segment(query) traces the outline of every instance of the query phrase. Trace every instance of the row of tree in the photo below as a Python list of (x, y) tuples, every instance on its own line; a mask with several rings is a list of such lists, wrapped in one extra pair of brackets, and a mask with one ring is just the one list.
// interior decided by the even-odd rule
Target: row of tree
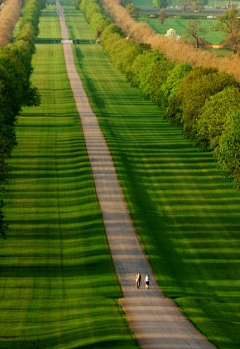
[(240, 82), (240, 61), (238, 55), (219, 57), (209, 51), (203, 50), (196, 50), (196, 48), (188, 44), (182, 40), (176, 40), (157, 33), (152, 29), (148, 23), (144, 22), (136, 22), (129, 14), (126, 8), (125, 8), (119, 4), (118, 0), (100, 0), (103, 8), (117, 25), (122, 28), (125, 35), (136, 41), (150, 44), (151, 47), (163, 53), (174, 62), (185, 62), (191, 66), (212, 67), (216, 68), (220, 71), (223, 71), (233, 75), (236, 80)]
[(32, 106), (40, 104), (40, 96), (36, 87), (33, 87), (31, 82), (32, 66), (31, 64), (32, 56), (35, 51), (34, 39), (38, 31), (38, 20), (40, 15), (41, 9), (45, 4), (45, 0), (26, 0), (23, 10), (23, 14), (19, 22), (19, 30), (14, 42), (7, 45), (0, 49), (0, 188), (1, 192), (0, 213), (0, 233), (5, 239), (6, 235), (6, 225), (3, 220), (4, 216), (2, 209), (3, 204), (2, 197), (4, 186), (7, 182), (9, 174), (9, 166), (7, 161), (11, 154), (13, 149), (17, 144), (16, 133), (15, 128), (16, 118), (19, 114), (23, 106)]
[[(9, 43), (10, 40), (12, 36), (12, 33), (16, 23), (18, 20), (20, 16), (22, 5), (23, 7), (24, 0), (6, 0), (0, 9), (0, 47), (2, 47)], [(0, 3), (1, 5), (1, 0)]]
[[(234, 180), (236, 188), (240, 190), (240, 113), (239, 109), (240, 103), (240, 85), (232, 76), (224, 72), (219, 72), (216, 68), (208, 67), (193, 67), (185, 63), (177, 63), (156, 51), (151, 49), (150, 45), (143, 43), (135, 42), (124, 35), (122, 29), (115, 24), (108, 25), (106, 21), (106, 28), (102, 31), (101, 40), (104, 49), (111, 60), (126, 76), (131, 85), (139, 88), (144, 98), (153, 100), (159, 107), (163, 116), (173, 123), (182, 126), (184, 136), (202, 149), (212, 151), (219, 166), (224, 172)], [(95, 6), (95, 0), (83, 0), (81, 7), (84, 11)], [(98, 11), (102, 11), (99, 6)]]

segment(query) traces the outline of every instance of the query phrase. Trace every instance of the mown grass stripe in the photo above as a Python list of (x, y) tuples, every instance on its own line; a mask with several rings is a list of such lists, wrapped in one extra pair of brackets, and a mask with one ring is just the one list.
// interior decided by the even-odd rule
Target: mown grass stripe
[[(5, 197), (5, 213), (10, 229), (5, 240), (0, 241), (1, 254), (0, 259), (0, 347), (4, 349), (51, 348), (61, 349), (80, 348), (96, 349), (101, 348), (137, 348), (136, 343), (127, 327), (117, 302), (121, 292), (108, 248), (100, 209), (97, 201), (94, 184), (79, 120), (66, 73), (62, 45), (37, 45), (37, 51), (33, 62), (34, 66), (33, 83), (38, 86), (42, 97), (42, 105), (36, 108), (25, 108), (18, 119), (17, 131), (18, 143), (10, 162), (12, 167), (11, 178)], [(40, 22), (40, 30), (47, 24), (45, 20)]]
[[(182, 137), (181, 129), (163, 121), (159, 109), (148, 101), (143, 101), (137, 90), (130, 87), (123, 76), (112, 66), (99, 45), (86, 45), (79, 47), (74, 47), (76, 63), (93, 108), (98, 118), (113, 157), (121, 184), (136, 230), (156, 275), (158, 281), (167, 296), (173, 298), (185, 313), (206, 336), (220, 348), (239, 348), (240, 342), (239, 335), (240, 305), (239, 301), (240, 289), (239, 248), (239, 234), (240, 222), (239, 218), (240, 200), (232, 188), (232, 184), (225, 180), (217, 168), (209, 152), (200, 152)], [(87, 23), (77, 30), (83, 32), (91, 30)], [(82, 13), (76, 12), (76, 17), (82, 18)]]

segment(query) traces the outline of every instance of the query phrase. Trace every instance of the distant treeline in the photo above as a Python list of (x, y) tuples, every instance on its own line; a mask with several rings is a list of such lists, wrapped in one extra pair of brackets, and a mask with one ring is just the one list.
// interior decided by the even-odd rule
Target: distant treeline
[[(233, 76), (210, 65), (196, 66), (170, 59), (164, 54), (151, 48), (150, 44), (137, 41), (132, 39), (132, 35), (128, 36), (127, 29), (125, 35), (120, 27), (113, 23), (109, 24), (109, 18), (103, 13), (100, 5), (94, 0), (82, 0), (80, 7), (85, 14), (86, 18), (94, 29), (97, 36), (101, 36), (101, 42), (104, 49), (111, 60), (126, 76), (131, 85), (139, 88), (143, 97), (154, 101), (159, 107), (161, 115), (172, 123), (182, 126), (184, 136), (202, 149), (212, 151), (219, 167), (226, 175), (233, 179), (236, 189), (240, 189), (240, 85)], [(123, 21), (127, 22), (126, 16)], [(173, 41), (168, 41), (169, 45)]]
[(32, 66), (31, 64), (32, 56), (35, 51), (34, 39), (38, 32), (38, 22), (42, 6), (45, 6), (45, 0), (25, 0), (25, 4), (23, 10), (23, 15), (20, 19), (18, 27), (19, 27), (18, 33), (14, 42), (7, 45), (0, 49), (0, 191), (1, 198), (0, 205), (0, 234), (6, 238), (6, 225), (3, 220), (4, 216), (2, 209), (3, 204), (2, 197), (3, 187), (7, 182), (9, 171), (9, 166), (7, 161), (17, 143), (15, 128), (16, 118), (23, 106), (31, 106), (40, 104), (40, 97), (37, 88), (33, 87), (31, 83)]

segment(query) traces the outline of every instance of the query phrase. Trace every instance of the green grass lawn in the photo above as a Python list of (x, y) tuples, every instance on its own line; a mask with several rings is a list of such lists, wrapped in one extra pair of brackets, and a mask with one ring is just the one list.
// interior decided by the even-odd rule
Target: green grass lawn
[[(79, 119), (73, 99), (65, 69), (62, 46), (57, 44), (53, 45), (39, 44), (33, 62), (34, 68), (33, 83), (38, 86), (42, 96), (42, 106), (35, 108), (25, 108), (18, 119), (17, 130), (18, 145), (13, 153), (10, 163), (12, 167), (10, 184), (5, 192), (5, 205), (4, 209), (9, 227), (6, 240), (0, 240), (1, 255), (0, 260), (0, 349), (52, 348), (59, 349), (138, 348), (127, 325), (117, 300), (122, 294), (114, 269), (107, 243), (100, 209), (98, 203)], [(54, 37), (58, 35), (58, 23), (49, 16), (43, 16), (40, 23), (40, 35), (46, 36), (47, 17), (49, 19)]]
[[(167, 18), (162, 25), (159, 20), (156, 18), (150, 18), (145, 16), (139, 18), (139, 21), (143, 21), (149, 23), (150, 26), (158, 33), (165, 35), (170, 28), (173, 28), (179, 36), (183, 37), (185, 34), (188, 23), (189, 20), (185, 18)], [(220, 44), (222, 41), (224, 36), (222, 32), (212, 30), (213, 27), (216, 23), (216, 19), (200, 19), (200, 26), (206, 30), (206, 33), (200, 35), (204, 37), (207, 42), (211, 44)]]
[[(104, 54), (100, 45), (75, 45), (74, 48), (78, 69), (111, 151), (128, 207), (137, 232), (159, 283), (167, 297), (173, 298), (183, 311), (206, 336), (220, 348), (231, 349), (240, 347), (239, 327), (240, 321), (240, 198), (233, 190), (231, 182), (225, 181), (222, 175), (217, 169), (210, 153), (201, 152), (182, 137), (181, 129), (162, 120), (159, 109), (149, 101), (144, 101), (137, 90), (130, 87), (122, 74), (115, 69)], [(80, 13), (76, 13), (84, 27), (76, 29), (81, 32), (90, 31), (90, 27), (82, 21)]]

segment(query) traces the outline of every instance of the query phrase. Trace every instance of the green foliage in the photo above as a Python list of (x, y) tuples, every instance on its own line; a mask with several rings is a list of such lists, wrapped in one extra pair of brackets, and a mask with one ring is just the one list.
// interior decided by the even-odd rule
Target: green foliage
[(240, 28), (239, 15), (239, 10), (236, 9), (236, 8), (232, 8), (225, 12), (221, 15), (217, 17), (217, 22), (215, 26), (213, 27), (217, 30), (219, 30), (225, 33), (228, 33), (239, 32)]
[(222, 91), (226, 87), (232, 85), (236, 85), (235, 80), (231, 76), (227, 74), (222, 72), (218, 72), (215, 68), (205, 68), (197, 67), (184, 77), (178, 91), (177, 97), (181, 105), (182, 113), (182, 117), (181, 122), (183, 126), (183, 130), (185, 137), (194, 140), (197, 132), (197, 123), (203, 107), (207, 99), (212, 96), (218, 92)]
[(143, 71), (152, 59), (155, 54), (151, 51), (149, 46), (147, 46), (143, 53), (139, 54), (134, 60), (131, 66), (130, 65), (126, 73), (127, 78), (131, 85), (135, 87), (138, 87), (140, 82), (140, 76), (142, 69)]
[(161, 105), (161, 109), (164, 117), (168, 119), (171, 123), (180, 124), (181, 118), (181, 111), (179, 107), (180, 103), (177, 98), (177, 91), (185, 75), (192, 71), (192, 67), (184, 63), (180, 63), (175, 65), (173, 69), (168, 73), (167, 81), (163, 84), (161, 88), (162, 92)]
[(132, 3), (130, 3), (126, 5), (126, 9), (130, 16), (137, 19), (139, 16), (139, 9)]
[(169, 0), (152, 0), (153, 7), (156, 8), (167, 8), (168, 6)]
[(220, 139), (219, 137), (218, 147), (214, 150), (214, 154), (219, 166), (226, 174), (232, 178), (237, 189), (240, 190), (240, 117), (239, 112), (237, 113), (228, 115), (228, 120), (227, 118), (226, 126), (221, 134)]
[(205, 104), (203, 107), (197, 123), (197, 128), (196, 143), (203, 148), (213, 150), (219, 145), (219, 138), (227, 126), (228, 120), (231, 115), (239, 111), (240, 101), (240, 96), (239, 87), (229, 86), (207, 99)]
[(151, 62), (143, 69), (141, 70), (139, 78), (139, 88), (144, 98), (153, 100), (156, 104), (160, 104), (162, 92), (161, 89), (162, 84), (166, 82), (169, 72), (173, 69), (174, 65), (171, 61), (160, 55), (156, 53), (152, 58)]
[(205, 34), (206, 30), (207, 29), (201, 26), (201, 21), (197, 19), (193, 19), (195, 20), (189, 20), (187, 25), (185, 33), (186, 33), (186, 36), (191, 44), (198, 49), (198, 48), (202, 48), (203, 49), (207, 47), (207, 43), (203, 36)]
[(130, 68), (133, 62), (137, 56), (143, 53), (143, 51), (149, 46), (140, 43), (136, 43), (131, 40), (125, 39), (127, 38), (123, 38), (119, 40), (118, 40), (111, 44), (111, 48), (108, 52), (110, 57), (112, 61), (118, 69), (119, 69), (124, 73), (126, 73)]
[(101, 13), (102, 10), (100, 5), (94, 0), (82, 0), (80, 7), (80, 8), (84, 13), (86, 19), (90, 24), (91, 17), (92, 17), (94, 13)]
[(123, 32), (122, 31), (118, 26), (114, 24), (110, 24), (110, 25), (106, 27), (102, 33), (101, 38), (101, 42), (104, 49), (109, 56), (110, 54), (110, 53), (112, 49), (112, 45), (119, 40), (121, 40), (124, 36)]
[(38, 36), (38, 26), (39, 18), (41, 11), (41, 2), (36, 0), (27, 0), (23, 9), (23, 15), (21, 18), (19, 25), (21, 31), (26, 24), (31, 24), (34, 30), (35, 37), (37, 34)]
[(231, 8), (217, 18), (217, 23), (214, 28), (225, 33), (225, 37), (223, 41), (223, 44), (224, 48), (228, 49), (235, 53), (240, 53), (240, 24), (239, 17), (240, 13), (238, 9), (234, 8)]
[[(35, 51), (34, 39), (38, 32), (38, 24), (41, 8), (45, 6), (45, 1), (27, 0), (24, 7), (22, 16), (19, 23), (19, 32), (14, 43), (12, 43), (0, 49), (0, 104), (1, 106), (0, 115), (0, 186), (2, 191), (2, 185), (5, 184), (8, 176), (9, 167), (6, 161), (10, 156), (13, 149), (17, 144), (15, 129), (15, 125), (16, 117), (24, 106), (40, 105), (40, 96), (37, 88), (33, 87), (30, 80), (32, 72), (31, 60), (32, 56)], [(0, 210), (0, 232), (5, 238), (5, 225), (3, 221), (4, 215)]]
[(94, 31), (96, 37), (100, 37), (103, 31), (110, 23), (110, 21), (106, 16), (99, 12), (95, 12), (91, 17), (90, 22), (90, 24), (92, 28)]

